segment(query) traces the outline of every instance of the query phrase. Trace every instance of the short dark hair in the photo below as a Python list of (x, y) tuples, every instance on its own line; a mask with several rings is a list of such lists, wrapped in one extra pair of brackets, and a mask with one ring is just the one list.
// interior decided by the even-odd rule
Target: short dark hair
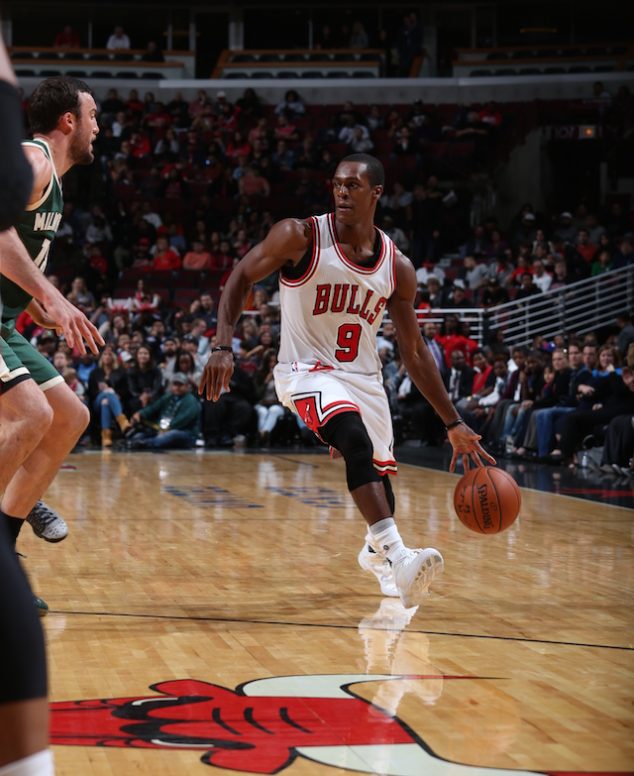
[(37, 86), (29, 100), (28, 113), (31, 132), (45, 134), (50, 132), (55, 128), (60, 117), (67, 112), (72, 112), (75, 116), (79, 116), (79, 93), (83, 92), (93, 94), (89, 86), (84, 82), (75, 78), (63, 76), (56, 76), (45, 79)]
[(385, 180), (385, 174), (383, 165), (381, 161), (375, 157), (364, 153), (356, 153), (344, 157), (340, 162), (340, 164), (344, 162), (359, 163), (365, 164), (368, 178), (371, 186), (384, 186)]

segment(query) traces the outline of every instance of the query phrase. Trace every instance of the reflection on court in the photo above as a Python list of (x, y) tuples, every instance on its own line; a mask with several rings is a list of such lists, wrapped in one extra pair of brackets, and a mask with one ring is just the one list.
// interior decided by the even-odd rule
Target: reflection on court
[(634, 747), (627, 730), (632, 721), (632, 580), (631, 511), (526, 490), (518, 523), (499, 536), (478, 536), (464, 529), (450, 507), (455, 476), (402, 465), (394, 482), (399, 525), (408, 543), (439, 547), (446, 559), (446, 573), (419, 609), (405, 610), (398, 600), (377, 596), (373, 578), (359, 570), (355, 559), (366, 531), (344, 487), (343, 464), (319, 455), (186, 454), (95, 454), (72, 457), (74, 468), (60, 472), (46, 499), (70, 519), (72, 535), (55, 547), (25, 536), (24, 549), (32, 579), (53, 610), (44, 623), (48, 639), (57, 772), (71, 774), (333, 773), (454, 774), (459, 763), (465, 776), (477, 776), (483, 768), (528, 771), (631, 771)]

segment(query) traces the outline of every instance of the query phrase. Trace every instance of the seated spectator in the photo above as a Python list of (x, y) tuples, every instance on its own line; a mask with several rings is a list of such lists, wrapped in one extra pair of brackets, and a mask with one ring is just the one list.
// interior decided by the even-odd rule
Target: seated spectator
[[(634, 479), (634, 414), (627, 414), (614, 417), (609, 423), (606, 429), (601, 462), (601, 470), (614, 473), (618, 476), (626, 476)], [(632, 369), (628, 368), (628, 372), (624, 372), (624, 381), (631, 379)], [(630, 383), (630, 390), (634, 391), (634, 379)]]
[(475, 374), (473, 369), (467, 365), (465, 354), (462, 350), (456, 349), (451, 352), (451, 366), (446, 378), (446, 384), (448, 395), (455, 404), (461, 399), (472, 394), (472, 387)]
[(532, 278), (533, 282), (539, 289), (543, 293), (547, 292), (550, 288), (553, 280), (552, 275), (546, 272), (542, 261), (536, 259), (533, 263), (532, 267), (533, 271)]
[(583, 228), (578, 231), (576, 240), (575, 249), (576, 252), (587, 266), (591, 265), (598, 250), (596, 245), (590, 242), (589, 233), (587, 229)]
[(55, 48), (77, 48), (81, 47), (81, 42), (79, 34), (74, 29), (71, 25), (65, 25), (61, 31), (56, 34), (53, 44)]
[(405, 156), (417, 154), (418, 149), (418, 144), (408, 126), (404, 126), (396, 132), (393, 142), (392, 151), (392, 156)]
[(623, 374), (618, 374), (616, 370), (612, 371), (599, 385), (593, 395), (594, 403), (591, 410), (577, 410), (565, 416), (561, 437), (561, 449), (563, 462), (573, 467), (577, 465), (576, 456), (582, 441), (587, 435), (591, 434), (596, 427), (604, 426), (620, 415), (634, 415), (634, 373), (627, 367)]
[(565, 259), (557, 259), (555, 262), (552, 282), (550, 288), (552, 290), (563, 288), (573, 282), (568, 275), (568, 268)]
[(130, 39), (127, 34), (125, 34), (123, 26), (117, 25), (107, 41), (106, 48), (113, 51), (123, 50), (127, 50), (131, 48)]
[(67, 295), (67, 299), (84, 312), (89, 318), (96, 306), (95, 297), (87, 287), (84, 277), (77, 277), (72, 281), (71, 290)]
[[(482, 389), (478, 395), (473, 395), (460, 405), (459, 410), (461, 415), (472, 428), (482, 431), (489, 425), (496, 414), (498, 406), (508, 390), (509, 376), (506, 357), (502, 355), (496, 355), (493, 360), (493, 372), (495, 380), (492, 390)], [(495, 434), (490, 434), (487, 438), (492, 438)]]
[(174, 271), (181, 269), (181, 259), (177, 252), (170, 246), (169, 239), (164, 235), (157, 237), (152, 263), (152, 269), (158, 271)]
[(362, 22), (357, 20), (353, 23), (350, 37), (348, 43), (348, 47), (362, 49), (367, 48), (369, 44), (369, 37)]
[(409, 241), (405, 233), (402, 229), (395, 225), (394, 220), (391, 216), (385, 215), (382, 220), (382, 228), (385, 233), (394, 243), (399, 251), (403, 253), (407, 253), (409, 246)]
[(271, 435), (276, 426), (284, 415), (285, 411), (276, 394), (273, 369), (277, 363), (277, 354), (275, 349), (267, 349), (262, 355), (261, 364), (254, 376), (256, 402), (255, 407), (258, 417), (258, 429), (260, 445), (266, 447), (269, 443)]
[(255, 400), (255, 390), (253, 381), (249, 375), (244, 372), (237, 361), (236, 366), (230, 380), (230, 391), (222, 393), (216, 402), (205, 401), (203, 409), (203, 433), (206, 447), (230, 447), (257, 433), (257, 416), (254, 408)]
[(85, 395), (86, 391), (84, 386), (78, 376), (77, 370), (71, 367), (68, 367), (63, 370), (62, 375), (65, 383), (80, 400), (85, 404)]
[(619, 269), (634, 264), (634, 242), (630, 236), (625, 236), (620, 242), (617, 251), (614, 253), (612, 265), (613, 269)]
[(348, 116), (344, 125), (339, 132), (338, 139), (347, 144), (351, 152), (356, 153), (364, 153), (370, 151), (373, 147), (373, 145), (368, 128), (362, 124), (356, 122), (352, 116)]
[(164, 62), (164, 56), (162, 52), (155, 41), (149, 41), (146, 48), (145, 52), (141, 56), (141, 60), (147, 62)]
[(467, 309), (472, 306), (470, 302), (467, 298), (466, 291), (464, 287), (464, 281), (458, 279), (454, 281), (451, 291), (445, 301), (445, 307), (449, 309)]
[(472, 353), (473, 373), (473, 381), (470, 394), (462, 397), (455, 402), (457, 408), (460, 413), (476, 406), (478, 401), (492, 392), (495, 386), (495, 376), (492, 363), (489, 363), (482, 348), (478, 348)]
[[(442, 285), (445, 281), (445, 272), (440, 266), (429, 261), (425, 261), (416, 271), (416, 278), (419, 285), (426, 285), (431, 297), (435, 297), (438, 293)], [(430, 281), (437, 280), (438, 286), (434, 285), (430, 288)], [(432, 301), (432, 307), (441, 307), (441, 304), (434, 304)]]
[[(186, 350), (180, 350), (176, 355), (174, 371), (183, 375), (187, 378), (191, 389), (195, 392), (197, 390), (202, 374), (202, 368), (199, 367), (193, 354)], [(182, 346), (187, 347), (186, 343), (193, 343), (197, 347), (199, 343), (198, 338), (194, 334), (184, 336)]]
[(554, 243), (546, 238), (544, 230), (538, 227), (535, 234), (535, 238), (532, 244), (532, 254), (535, 255), (538, 248), (542, 249), (547, 253), (556, 253)]
[(555, 241), (563, 246), (569, 245), (573, 245), (577, 236), (577, 230), (574, 225), (572, 213), (568, 211), (565, 211), (560, 214), (558, 221), (558, 225), (555, 229), (554, 234)]
[(279, 170), (288, 171), (294, 169), (296, 160), (296, 154), (293, 149), (289, 147), (288, 142), (284, 139), (278, 139), (276, 143), (276, 147), (271, 157), (273, 163)]
[(467, 255), (463, 260), (463, 268), (460, 272), (460, 276), (470, 290), (475, 291), (485, 284), (488, 277), (489, 271), (486, 263), (477, 263), (475, 256)]
[(154, 365), (150, 349), (144, 345), (138, 348), (134, 360), (134, 364), (127, 372), (126, 380), (129, 405), (127, 414), (131, 415), (135, 412), (147, 406), (158, 399), (162, 392), (162, 375), (160, 369)]
[(479, 299), (480, 299), (480, 306), (486, 308), (492, 307), (503, 304), (509, 301), (509, 296), (507, 290), (501, 286), (497, 277), (489, 277), (486, 286), (481, 288)]
[(543, 429), (543, 421), (540, 421), (540, 416), (551, 409), (565, 406), (570, 398), (570, 381), (579, 374), (577, 368), (581, 361), (581, 355), (578, 347), (571, 345), (573, 353), (572, 362), (576, 365), (574, 370), (570, 366), (566, 351), (561, 347), (556, 347), (552, 352), (552, 362), (544, 367), (543, 372), (544, 381), (541, 388), (540, 395), (533, 401), (524, 438), (520, 440), (520, 435), (516, 433), (515, 438), (516, 453), (520, 457), (531, 454), (539, 448), (539, 434)]
[(612, 257), (610, 252), (606, 250), (600, 250), (597, 254), (591, 266), (591, 276), (594, 277), (609, 271), (613, 269), (612, 262)]
[(238, 183), (239, 191), (241, 195), (251, 198), (270, 197), (270, 186), (268, 181), (252, 167), (248, 167)]
[(122, 401), (119, 391), (125, 388), (126, 383), (123, 373), (118, 367), (118, 361), (111, 347), (106, 347), (102, 353), (97, 365), (89, 377), (88, 386), (88, 396), (91, 410), (98, 417), (101, 436), (101, 444), (104, 449), (112, 446), (112, 426), (116, 422), (121, 432), (125, 433), (130, 425), (129, 420), (123, 412)]
[(540, 397), (544, 384), (544, 362), (542, 354), (536, 350), (532, 350), (526, 358), (526, 368), (519, 370), (518, 378), (519, 392), (519, 402), (512, 404), (506, 414), (502, 431), (502, 436), (506, 443), (506, 453), (516, 453), (522, 443), (534, 402)]
[(533, 275), (529, 272), (525, 272), (521, 278), (521, 285), (515, 297), (515, 300), (525, 299), (541, 293), (540, 289), (533, 281)]
[(275, 108), (275, 114), (280, 115), (287, 114), (290, 116), (297, 116), (305, 114), (305, 107), (301, 98), (295, 90), (288, 90), (285, 94), (284, 99), (277, 104)]
[(283, 139), (291, 142), (298, 141), (299, 137), (296, 126), (292, 123), (289, 115), (285, 112), (278, 115), (277, 125), (274, 130), (274, 136), (276, 140)]
[(195, 446), (200, 429), (201, 403), (191, 392), (189, 382), (185, 374), (176, 372), (171, 379), (169, 392), (132, 415), (133, 433), (128, 436), (126, 446), (132, 450), (155, 449), (190, 449)]
[(212, 257), (210, 253), (206, 251), (203, 242), (199, 240), (195, 240), (192, 244), (192, 250), (189, 251), (184, 255), (182, 265), (183, 269), (188, 270), (207, 270), (211, 268)]

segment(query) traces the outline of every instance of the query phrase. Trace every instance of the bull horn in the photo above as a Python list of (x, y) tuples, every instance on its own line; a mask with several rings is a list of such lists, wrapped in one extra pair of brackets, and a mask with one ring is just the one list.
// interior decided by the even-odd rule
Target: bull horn
[(343, 686), (362, 682), (392, 680), (406, 678), (402, 675), (334, 674), (332, 675), (302, 675), (275, 677), (255, 680), (241, 685), (239, 689), (247, 696), (268, 697), (301, 697), (343, 699), (349, 698), (350, 694), (344, 691)]

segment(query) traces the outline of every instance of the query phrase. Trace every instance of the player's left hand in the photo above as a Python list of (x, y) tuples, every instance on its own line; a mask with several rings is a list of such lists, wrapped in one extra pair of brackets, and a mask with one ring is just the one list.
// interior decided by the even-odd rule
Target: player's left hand
[(234, 369), (234, 360), (233, 353), (225, 351), (218, 351), (211, 354), (204, 368), (199, 385), (199, 394), (204, 396), (210, 401), (217, 401), (222, 392), (230, 391), (230, 382)]
[(477, 466), (484, 466), (483, 459), (495, 466), (496, 460), (482, 448), (479, 442), (482, 436), (477, 434), (465, 424), (461, 424), (448, 431), (448, 438), (453, 448), (453, 453), (449, 470), (454, 473), (459, 456), (461, 456), (464, 472), (468, 471), (472, 462)]

